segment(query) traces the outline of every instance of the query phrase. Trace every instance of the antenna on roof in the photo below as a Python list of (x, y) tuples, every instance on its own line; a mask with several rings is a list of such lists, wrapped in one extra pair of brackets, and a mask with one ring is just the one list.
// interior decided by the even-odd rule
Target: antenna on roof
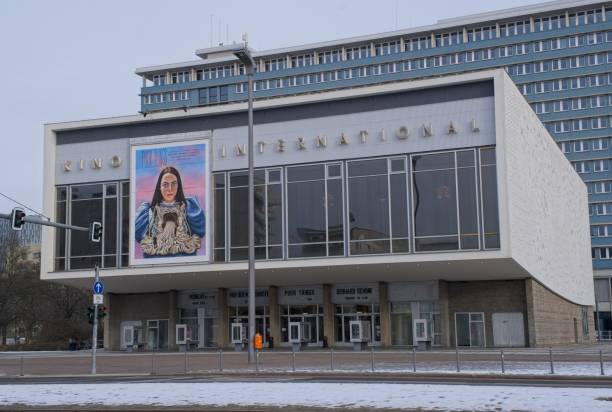
[(395, 5), (395, 29), (397, 32), (398, 28), (398, 14), (399, 0), (396, 0)]
[(212, 49), (213, 43), (213, 14), (210, 14), (210, 46)]

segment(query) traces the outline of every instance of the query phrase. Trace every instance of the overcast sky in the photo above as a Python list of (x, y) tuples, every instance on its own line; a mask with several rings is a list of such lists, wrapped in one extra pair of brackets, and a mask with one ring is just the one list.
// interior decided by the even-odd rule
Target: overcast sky
[[(187, 1), (115, 1), (61, 1), (3, 0), (0, 6), (0, 76), (3, 86), (0, 100), (1, 139), (0, 162), (0, 192), (39, 211), (42, 205), (42, 171), (43, 125), (47, 123), (136, 114), (140, 108), (138, 95), (141, 81), (133, 72), (138, 67), (195, 60), (194, 50), (222, 42), (240, 41), (242, 33), (248, 32), (250, 44), (256, 51), (427, 25), (441, 19), (537, 3), (533, 0), (431, 0), (425, 1), (373, 0)], [(0, 213), (7, 213), (15, 204), (0, 196)]]

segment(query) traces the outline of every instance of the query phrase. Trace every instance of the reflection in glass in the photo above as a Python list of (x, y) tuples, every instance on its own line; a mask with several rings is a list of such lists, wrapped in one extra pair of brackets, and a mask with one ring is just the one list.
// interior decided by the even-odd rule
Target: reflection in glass
[[(474, 165), (469, 167), (459, 167), (457, 171), (458, 185), (460, 189), (458, 198), (459, 202), (460, 223), (461, 245), (461, 249), (479, 249), (479, 243), (478, 206), (477, 201), (476, 178), (476, 169)], [(464, 154), (467, 152), (458, 152), (458, 163), (459, 161), (459, 154), (463, 154), (464, 162), (473, 165), (474, 151), (468, 151), (471, 158)]]
[(426, 170), (430, 167), (438, 167), (443, 164), (447, 165), (448, 153), (413, 157), (414, 212), (415, 240), (416, 251), (452, 250), (458, 249), (457, 228), (457, 207), (455, 173), (454, 168), (448, 169)]
[(483, 218), (484, 244), (484, 249), (499, 248), (500, 246), (498, 210), (497, 185), (497, 181), (495, 161), (495, 153), (493, 148), (480, 150), (481, 162), (482, 207)]

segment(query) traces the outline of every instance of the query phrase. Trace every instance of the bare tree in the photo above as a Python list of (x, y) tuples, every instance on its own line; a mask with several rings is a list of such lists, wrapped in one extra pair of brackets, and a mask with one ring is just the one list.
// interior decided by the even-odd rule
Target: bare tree
[(20, 279), (20, 263), (23, 259), (23, 252), (20, 247), (16, 234), (12, 231), (3, 236), (3, 240), (0, 246), (0, 334), (2, 338), (1, 344), (5, 345), (6, 341), (8, 326), (15, 320), (16, 312), (16, 308), (19, 300), (17, 291), (20, 287), (19, 283)]

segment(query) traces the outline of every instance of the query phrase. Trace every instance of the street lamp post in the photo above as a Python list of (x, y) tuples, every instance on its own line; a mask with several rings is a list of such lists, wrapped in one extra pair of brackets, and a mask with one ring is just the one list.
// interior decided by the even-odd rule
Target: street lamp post
[(254, 241), (254, 159), (253, 124), (253, 79), (255, 68), (255, 64), (246, 42), (242, 46), (234, 50), (233, 53), (244, 65), (248, 81), (247, 85), (248, 89), (248, 177), (248, 275), (249, 279), (248, 294), (248, 360), (250, 364), (255, 361), (254, 337), (255, 335), (255, 264)]

